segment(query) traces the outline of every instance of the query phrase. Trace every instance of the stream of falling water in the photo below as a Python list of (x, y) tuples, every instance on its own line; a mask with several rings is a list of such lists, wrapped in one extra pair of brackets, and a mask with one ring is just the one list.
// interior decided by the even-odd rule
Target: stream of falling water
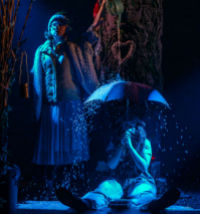
[(121, 72), (121, 52), (120, 43), (121, 39), (120, 30), (121, 16), (120, 14), (119, 17), (117, 21), (117, 35), (118, 49), (117, 55), (118, 55), (117, 57), (118, 61), (118, 68), (117, 71), (118, 69), (118, 74), (122, 73)]

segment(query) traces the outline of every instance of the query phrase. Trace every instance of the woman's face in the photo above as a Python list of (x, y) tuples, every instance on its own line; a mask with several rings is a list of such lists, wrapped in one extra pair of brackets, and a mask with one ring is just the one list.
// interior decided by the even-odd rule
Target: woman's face
[(66, 23), (65, 25), (58, 21), (53, 21), (53, 23), (51, 25), (50, 31), (51, 35), (55, 38), (56, 37), (60, 37), (64, 36), (66, 32), (67, 27)]

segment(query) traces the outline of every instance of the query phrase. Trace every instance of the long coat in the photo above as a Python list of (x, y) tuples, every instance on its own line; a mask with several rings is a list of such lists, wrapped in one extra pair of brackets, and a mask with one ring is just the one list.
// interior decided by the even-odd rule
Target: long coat
[(76, 161), (81, 161), (88, 160), (89, 156), (86, 132), (86, 124), (82, 112), (82, 101), (95, 90), (98, 84), (98, 81), (93, 61), (93, 50), (91, 42), (86, 41), (80, 46), (70, 41), (65, 44), (64, 48), (67, 48), (66, 53), (71, 65), (76, 81), (76, 86), (81, 90), (80, 98), (64, 101), (58, 95), (58, 76), (59, 52), (64, 47), (58, 46), (54, 49), (50, 40), (48, 40), (38, 48), (35, 55), (34, 64), (32, 69), (35, 100), (35, 109), (36, 117), (40, 122), (40, 131), (36, 149), (34, 155), (33, 162), (37, 164), (52, 165), (61, 165), (70, 164)]
[[(35, 100), (36, 112), (36, 118), (39, 119), (43, 102), (53, 103), (57, 103), (57, 91), (56, 68), (56, 55), (51, 44), (51, 40), (47, 40), (44, 44), (40, 45), (36, 51), (34, 60), (34, 64), (31, 72), (33, 75), (33, 80)], [(82, 46), (78, 46), (77, 44), (70, 42), (67, 43), (69, 49), (70, 57), (72, 60), (73, 66), (76, 73), (77, 80), (84, 91), (85, 97), (89, 95), (94, 91), (98, 84), (98, 81), (93, 61), (93, 57), (94, 53), (92, 45), (89, 41), (85, 41)], [(45, 72), (42, 66), (42, 55), (45, 55), (47, 64), (47, 69)]]

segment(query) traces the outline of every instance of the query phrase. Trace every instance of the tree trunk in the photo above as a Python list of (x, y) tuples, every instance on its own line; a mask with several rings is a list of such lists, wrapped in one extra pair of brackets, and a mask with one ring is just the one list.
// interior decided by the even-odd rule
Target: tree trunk
[[(163, 24), (163, 0), (108, 0), (103, 15), (103, 21), (100, 26), (99, 30), (100, 38), (100, 53), (97, 54), (97, 61), (100, 66), (99, 69), (105, 81), (116, 78), (119, 73), (123, 79), (144, 83), (157, 88), (162, 88), (161, 61), (162, 57), (162, 47), (161, 40)], [(121, 6), (121, 10), (117, 9)]]

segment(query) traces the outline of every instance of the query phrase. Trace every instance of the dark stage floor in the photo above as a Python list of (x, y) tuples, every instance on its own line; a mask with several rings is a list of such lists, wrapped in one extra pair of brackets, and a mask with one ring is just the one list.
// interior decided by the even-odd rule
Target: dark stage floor
[[(52, 214), (75, 213), (74, 211), (63, 205), (60, 202), (56, 201), (28, 201), (23, 204), (18, 204), (17, 213), (18, 214), (40, 214), (38, 213), (45, 214)], [(181, 213), (181, 214), (185, 213), (189, 214), (190, 213), (200, 213), (200, 209), (190, 207), (188, 206), (174, 205), (170, 207), (163, 213), (174, 213), (178, 214)], [(122, 214), (127, 214), (132, 213), (136, 214), (140, 214), (143, 213), (139, 211), (134, 209), (122, 210), (112, 210), (108, 208), (98, 211), (89, 211), (85, 213), (90, 214), (110, 214), (115, 213)]]
[[(69, 208), (58, 201), (33, 201), (29, 200), (31, 201), (26, 201), (17, 205), (17, 214), (51, 214), (76, 213), (71, 209), (69, 209)], [(184, 192), (186, 191), (181, 191), (181, 195), (179, 200), (174, 205), (167, 208), (165, 212), (161, 212), (163, 213), (168, 214), (181, 214), (200, 213), (200, 192), (198, 191), (190, 191)], [(132, 213), (137, 214), (149, 214), (147, 213), (141, 212), (132, 208), (133, 209), (123, 210), (112, 210), (108, 208), (98, 211), (89, 211), (85, 213), (88, 214), (112, 214), (116, 213), (121, 214), (128, 214)]]

